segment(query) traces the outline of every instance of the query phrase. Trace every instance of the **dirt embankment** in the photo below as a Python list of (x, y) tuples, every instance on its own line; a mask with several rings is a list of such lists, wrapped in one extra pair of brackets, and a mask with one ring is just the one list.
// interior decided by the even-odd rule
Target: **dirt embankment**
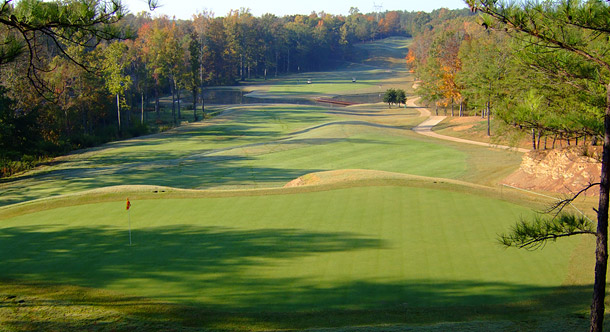
[[(581, 190), (591, 183), (599, 182), (599, 178), (601, 170), (601, 164), (598, 157), (600, 152), (592, 148), (585, 151), (583, 147), (573, 147), (574, 148), (538, 151), (530, 151), (524, 155), (520, 168), (515, 172), (502, 181), (501, 183), (525, 189), (547, 191), (561, 193), (574, 193)], [(595, 189), (591, 189), (585, 194), (590, 195), (597, 195), (600, 193)]]

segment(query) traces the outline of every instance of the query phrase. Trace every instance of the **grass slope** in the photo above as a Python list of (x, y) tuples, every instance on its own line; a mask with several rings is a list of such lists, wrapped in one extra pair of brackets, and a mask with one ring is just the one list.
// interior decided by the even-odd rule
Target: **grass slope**
[[(495, 242), (496, 233), (503, 231), (520, 216), (531, 214), (529, 210), (512, 204), (475, 195), (422, 188), (385, 186), (381, 187), (360, 187), (288, 195), (134, 201), (131, 214), (134, 246), (128, 247), (127, 216), (122, 202), (101, 203), (53, 209), (2, 220), (0, 254), (3, 262), (2, 279), (43, 280), (103, 289), (167, 301), (223, 314), (231, 313), (237, 318), (218, 321), (201, 319), (197, 326), (233, 329), (332, 326), (344, 324), (344, 318), (332, 317), (337, 310), (352, 318), (360, 311), (359, 324), (379, 324), (378, 313), (387, 311), (391, 318), (386, 323), (406, 323), (418, 321), (427, 308), (437, 313), (465, 308), (474, 311), (536, 303), (559, 287), (569, 273), (569, 256), (579, 243), (576, 239), (564, 241), (535, 252), (502, 249)], [(311, 320), (305, 314), (313, 311), (321, 317)], [(403, 312), (404, 318), (394, 317), (394, 311)], [(238, 317), (250, 317), (249, 322), (239, 322)], [(405, 315), (412, 308), (415, 316)], [(444, 321), (442, 314), (434, 320)]]

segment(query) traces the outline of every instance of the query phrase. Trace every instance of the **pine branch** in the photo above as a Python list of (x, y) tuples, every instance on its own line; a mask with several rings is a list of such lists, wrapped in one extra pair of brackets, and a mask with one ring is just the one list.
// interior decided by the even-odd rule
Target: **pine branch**
[(515, 225), (509, 233), (499, 235), (498, 241), (504, 246), (509, 247), (525, 248), (530, 250), (540, 248), (544, 246), (548, 240), (555, 240), (559, 238), (583, 234), (589, 234), (594, 235), (596, 234), (593, 223), (583, 216), (578, 217), (573, 215), (563, 214), (553, 218), (544, 218), (537, 216), (532, 222), (528, 222), (523, 219)]
[[(586, 50), (586, 44), (583, 48), (574, 43), (557, 38), (552, 30), (551, 26), (538, 25), (538, 20), (534, 18), (537, 14), (541, 19), (554, 20), (546, 17), (548, 12), (547, 8), (530, 7), (531, 13), (527, 11), (515, 11), (513, 4), (506, 6), (502, 3), (494, 0), (470, 0), (468, 3), (472, 10), (484, 13), (494, 18), (510, 28), (536, 38), (545, 43), (545, 47), (555, 47), (569, 51), (610, 70), (610, 63)], [(599, 32), (605, 32), (604, 29), (595, 29), (595, 26), (588, 25), (588, 28)]]
[(580, 195), (586, 192), (590, 189), (598, 186), (602, 184), (598, 182), (599, 183), (591, 183), (571, 197), (559, 201), (551, 206), (545, 213), (550, 213), (554, 211), (556, 211), (555, 213), (555, 217), (557, 217), (564, 211), (562, 210), (576, 200), (579, 196)]

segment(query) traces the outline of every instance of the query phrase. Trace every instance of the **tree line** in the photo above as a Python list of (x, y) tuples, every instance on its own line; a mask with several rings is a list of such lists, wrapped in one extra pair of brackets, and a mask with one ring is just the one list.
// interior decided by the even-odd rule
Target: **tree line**
[[(74, 149), (97, 145), (110, 140), (140, 135), (151, 131), (150, 124), (167, 127), (179, 124), (183, 119), (198, 120), (205, 117), (204, 90), (207, 86), (230, 85), (249, 79), (266, 79), (286, 74), (328, 69), (352, 58), (353, 44), (395, 35), (409, 36), (431, 29), (433, 25), (451, 18), (471, 14), (466, 10), (437, 10), (431, 13), (395, 11), (365, 14), (352, 7), (348, 16), (317, 13), (279, 17), (271, 14), (255, 17), (246, 9), (234, 10), (219, 18), (209, 12), (196, 13), (190, 20), (178, 20), (164, 16), (152, 18), (150, 11), (130, 15), (118, 0), (108, 2), (80, 0), (49, 2), (38, 0), (21, 1), (15, 4), (10, 0), (3, 0), (0, 10), (0, 34), (4, 43), (0, 45), (0, 133), (0, 176), (6, 176), (22, 167), (30, 166), (38, 157), (55, 155)], [(163, 105), (160, 99), (171, 95), (171, 103), (166, 103), (166, 111), (172, 113), (169, 120), (162, 118)]]
[[(487, 109), (493, 103), (495, 112), (505, 125), (521, 130), (531, 130), (533, 148), (541, 148), (541, 137), (552, 135), (575, 141), (590, 138), (589, 142), (601, 141), (601, 170), (598, 182), (593, 180), (579, 191), (551, 206), (547, 215), (530, 221), (519, 221), (510, 232), (499, 236), (502, 245), (523, 248), (536, 248), (542, 246), (549, 240), (584, 234), (593, 235), (596, 240), (593, 293), (590, 314), (590, 332), (604, 331), (606, 285), (608, 262), (608, 225), (610, 202), (610, 76), (610, 4), (603, 0), (522, 1), (518, 2), (491, 0), (467, 0), (470, 9), (483, 14), (479, 21), (483, 38), (457, 37), (461, 44), (468, 45), (458, 52), (457, 72), (472, 71), (468, 74), (456, 75), (457, 92), (464, 91), (459, 100), (477, 99), (473, 92), (480, 92), (479, 103), (486, 101)], [(597, 215), (595, 223), (583, 214), (573, 215), (564, 210), (576, 199), (591, 190), (599, 190), (598, 207), (593, 209)], [(478, 59), (478, 64), (470, 63), (469, 57)]]
[[(487, 134), (491, 135), (490, 113), (494, 115), (499, 136), (514, 137), (516, 132), (518, 137), (529, 136), (533, 149), (543, 149), (569, 145), (596, 144), (603, 133), (604, 87), (595, 76), (595, 69), (586, 64), (575, 62), (573, 58), (546, 50), (538, 43), (528, 38), (511, 38), (511, 31), (499, 24), (474, 15), (449, 20), (415, 37), (406, 59), (408, 65), (419, 80), (417, 94), (438, 112), (438, 108), (451, 109), (451, 113), (479, 115), (488, 119)], [(572, 74), (559, 67), (573, 61)], [(558, 80), (563, 75), (566, 79)]]

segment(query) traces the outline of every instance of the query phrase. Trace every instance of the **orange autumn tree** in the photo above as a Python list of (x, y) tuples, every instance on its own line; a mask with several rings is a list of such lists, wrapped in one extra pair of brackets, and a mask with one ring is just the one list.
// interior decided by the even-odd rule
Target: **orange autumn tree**
[(461, 61), (458, 55), (462, 43), (468, 36), (464, 28), (464, 23), (462, 19), (450, 21), (426, 33), (419, 35), (415, 40), (407, 56), (407, 64), (416, 75), (420, 82), (416, 92), (426, 101), (446, 107), (451, 106), (451, 115), (454, 116), (454, 106), (456, 102), (462, 105), (463, 101), (460, 85), (457, 80), (457, 75), (461, 69)]

